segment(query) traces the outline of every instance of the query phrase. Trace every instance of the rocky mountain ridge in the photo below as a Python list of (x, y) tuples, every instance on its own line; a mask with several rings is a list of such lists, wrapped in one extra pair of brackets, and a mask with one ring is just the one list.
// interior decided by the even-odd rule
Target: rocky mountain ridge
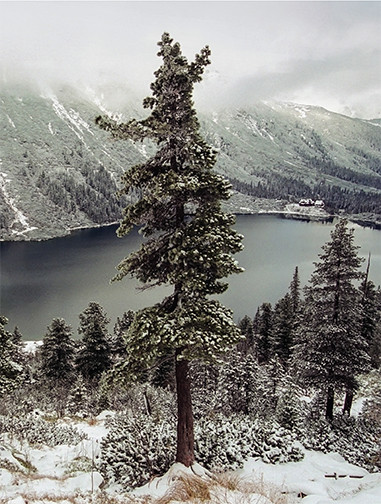
[[(116, 197), (120, 176), (131, 165), (141, 162), (154, 152), (154, 147), (148, 143), (134, 143), (130, 141), (113, 141), (109, 134), (96, 127), (95, 117), (108, 111), (101, 96), (89, 89), (84, 94), (67, 87), (55, 92), (40, 93), (19, 88), (0, 90), (0, 113), (2, 134), (0, 140), (0, 224), (2, 240), (44, 239), (67, 234), (73, 229), (103, 225), (118, 221), (126, 200), (120, 201)], [(229, 209), (237, 213), (282, 212), (299, 215), (297, 204), (300, 198), (324, 199), (326, 211), (311, 212), (319, 217), (340, 211), (359, 220), (376, 223), (381, 221), (381, 126), (379, 120), (369, 121), (351, 118), (317, 107), (283, 103), (264, 102), (239, 109), (228, 109), (199, 114), (203, 137), (218, 151), (216, 169), (230, 180), (234, 190)], [(116, 110), (122, 120), (142, 114), (138, 107), (130, 105)]]

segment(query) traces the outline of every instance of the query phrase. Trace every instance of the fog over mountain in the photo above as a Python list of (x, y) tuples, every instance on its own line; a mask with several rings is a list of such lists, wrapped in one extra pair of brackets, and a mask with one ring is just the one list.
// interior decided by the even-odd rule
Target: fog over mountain
[(156, 56), (156, 44), (164, 30), (180, 42), (185, 55), (190, 58), (207, 43), (212, 49), (212, 63), (202, 84), (196, 87), (195, 94), (197, 107), (241, 106), (262, 100), (276, 100), (319, 105), (339, 113), (368, 119), (381, 117), (380, 68), (379, 34), (381, 30), (381, 4), (377, 2), (170, 2), (0, 2), (0, 16), (2, 23), (0, 34), (0, 79), (8, 85), (21, 81), (38, 83), (41, 87), (59, 85), (63, 83), (80, 86), (119, 82), (127, 86), (141, 99), (149, 93), (149, 85), (160, 62)]

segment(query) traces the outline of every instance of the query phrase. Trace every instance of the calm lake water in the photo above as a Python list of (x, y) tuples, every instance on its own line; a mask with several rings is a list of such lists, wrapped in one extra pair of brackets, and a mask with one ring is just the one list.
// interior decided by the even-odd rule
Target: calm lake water
[[(117, 316), (130, 309), (135, 310), (161, 300), (171, 289), (164, 287), (143, 291), (137, 290), (138, 283), (130, 278), (110, 284), (110, 280), (116, 272), (115, 267), (128, 253), (138, 248), (142, 238), (135, 232), (122, 239), (115, 237), (116, 226), (79, 231), (67, 237), (41, 242), (1, 242), (1, 314), (9, 318), (8, 330), (12, 330), (16, 324), (26, 340), (41, 339), (53, 318), (62, 317), (72, 326), (74, 335), (76, 335), (79, 320), (78, 316), (92, 300), (102, 305), (111, 319), (111, 328), (115, 322)], [(317, 261), (322, 245), (329, 240), (333, 224), (299, 221), (265, 215), (253, 216), (238, 216), (235, 228), (245, 236), (244, 243), (246, 249), (235, 257), (245, 269), (244, 273), (229, 277), (229, 290), (218, 298), (227, 306), (233, 309), (237, 321), (246, 314), (252, 317), (258, 306), (264, 302), (275, 302), (286, 293), (296, 265), (298, 266), (302, 285), (306, 284), (314, 268), (313, 261)], [(378, 286), (381, 282), (381, 231), (352, 225), (355, 229), (355, 243), (361, 246), (359, 254), (364, 257), (372, 253), (371, 278)]]

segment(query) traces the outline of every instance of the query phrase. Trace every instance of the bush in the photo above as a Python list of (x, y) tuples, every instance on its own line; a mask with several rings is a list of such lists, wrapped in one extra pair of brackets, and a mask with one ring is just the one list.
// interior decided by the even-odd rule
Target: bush
[[(176, 435), (175, 421), (156, 420), (151, 416), (141, 414), (135, 416), (129, 415), (125, 416), (119, 415), (109, 421), (109, 434), (102, 440), (100, 470), (105, 478), (111, 483), (116, 482), (128, 489), (143, 485), (153, 477), (167, 471), (175, 459)], [(235, 469), (241, 467), (247, 458), (259, 456), (266, 462), (271, 463), (301, 460), (303, 456), (301, 452), (294, 444), (295, 439), (292, 434), (276, 424), (269, 427), (244, 415), (226, 416), (219, 414), (212, 418), (200, 420), (195, 423), (195, 450), (196, 460), (207, 469), (218, 470)]]
[(319, 450), (325, 453), (333, 451), (337, 452), (341, 455), (349, 462), (364, 468), (371, 472), (379, 470), (381, 466), (380, 453), (380, 432), (378, 426), (360, 418), (357, 421), (356, 418), (337, 415), (331, 423), (323, 419), (310, 423), (304, 430), (300, 432), (300, 440), (307, 449), (315, 450)]
[(162, 474), (168, 470), (175, 458), (176, 434), (175, 424), (162, 421), (156, 421), (150, 416), (140, 414), (135, 416), (129, 415), (118, 415), (108, 421), (109, 433), (101, 441), (101, 453), (100, 470), (108, 482), (117, 482), (127, 489), (143, 485), (156, 475)]
[(217, 470), (238, 469), (250, 457), (261, 457), (265, 463), (278, 463), (299, 460), (303, 458), (303, 454), (295, 444), (295, 436), (284, 428), (280, 427), (277, 423), (271, 424), (243, 415), (233, 415), (228, 417), (217, 415), (212, 419), (201, 420), (195, 425), (196, 448), (196, 458), (199, 463), (208, 469)]
[(87, 438), (87, 435), (81, 433), (76, 429), (70, 426), (60, 425), (53, 421), (47, 421), (33, 413), (22, 417), (0, 416), (0, 433), (6, 433), (20, 440), (24, 440), (32, 444), (44, 444), (51, 447), (63, 444), (77, 444), (82, 440)]

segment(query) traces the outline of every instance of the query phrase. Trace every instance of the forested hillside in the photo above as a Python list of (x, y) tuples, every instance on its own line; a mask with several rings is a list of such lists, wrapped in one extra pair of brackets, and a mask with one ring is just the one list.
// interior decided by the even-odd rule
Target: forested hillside
[[(47, 238), (66, 234), (73, 228), (99, 225), (117, 221), (125, 201), (120, 202), (115, 194), (119, 186), (120, 175), (130, 166), (143, 161), (154, 150), (150, 144), (112, 141), (107, 134), (95, 125), (95, 117), (106, 112), (101, 93), (88, 89), (83, 93), (67, 87), (53, 92), (40, 93), (20, 88), (1, 89), (0, 184), (1, 238), (6, 240)], [(232, 209), (238, 213), (255, 212), (262, 209), (283, 211), (288, 202), (298, 202), (300, 198), (323, 199), (328, 212), (342, 211), (362, 221), (379, 222), (381, 203), (381, 131), (379, 121), (367, 121), (339, 115), (318, 107), (276, 103), (260, 103), (237, 110), (227, 110), (199, 114), (203, 136), (218, 152), (216, 169), (230, 180), (236, 192), (231, 201)], [(124, 120), (142, 113), (130, 106), (112, 108)], [(122, 94), (119, 88), (115, 93)]]

